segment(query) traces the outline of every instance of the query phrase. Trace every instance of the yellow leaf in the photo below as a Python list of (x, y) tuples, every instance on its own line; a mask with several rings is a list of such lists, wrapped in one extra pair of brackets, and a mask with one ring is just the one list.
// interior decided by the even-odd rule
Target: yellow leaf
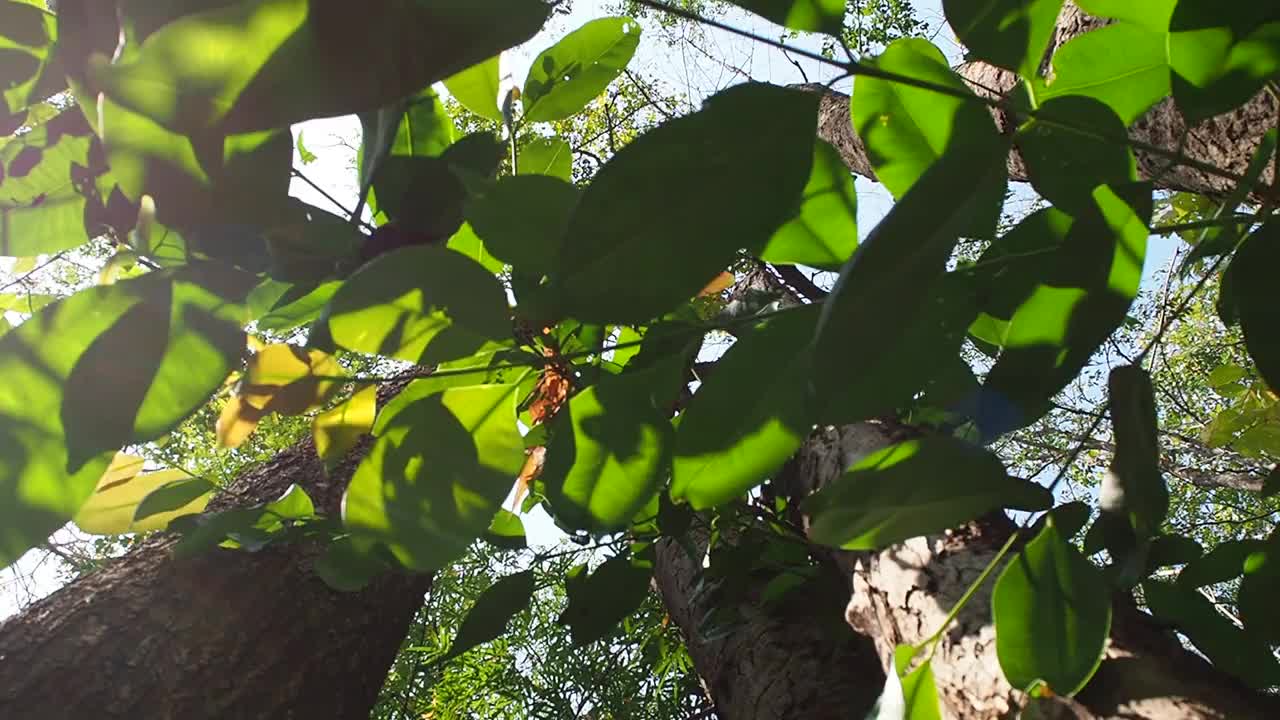
[(224, 407), (216, 423), (215, 429), (218, 441), (221, 446), (227, 448), (235, 448), (242, 444), (254, 430), (266, 412), (248, 403), (242, 398), (238, 396), (232, 396)]
[(325, 463), (327, 467), (333, 467), (353, 449), (362, 436), (370, 432), (376, 415), (377, 387), (371, 385), (356, 392), (344, 402), (330, 410), (320, 414), (314, 419), (312, 428), (317, 454)]
[(174, 482), (191, 478), (185, 471), (173, 469), (138, 475), (143, 463), (142, 459), (119, 454), (104, 474), (95, 491), (80, 509), (74, 520), (77, 526), (87, 533), (108, 535), (164, 529), (174, 517), (202, 512), (212, 493), (207, 493), (176, 509), (151, 515), (136, 523), (133, 519), (136, 509), (146, 496), (155, 490)]
[(722, 272), (698, 293), (699, 298), (717, 294), (730, 287), (735, 283), (735, 277), (732, 273), (726, 272)]
[(260, 410), (288, 415), (298, 415), (323, 404), (325, 400), (337, 387), (339, 381), (320, 378), (337, 378), (345, 375), (335, 357), (318, 350), (310, 350), (286, 344), (273, 344), (265, 347), (248, 361), (246, 375), (241, 385), (240, 396), (244, 402)]

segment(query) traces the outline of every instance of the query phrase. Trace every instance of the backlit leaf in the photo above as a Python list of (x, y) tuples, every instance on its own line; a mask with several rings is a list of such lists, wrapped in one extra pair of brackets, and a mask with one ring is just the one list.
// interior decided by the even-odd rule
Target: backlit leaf
[(358, 391), (341, 404), (316, 416), (313, 421), (312, 428), (317, 453), (329, 468), (335, 466), (357, 445), (361, 437), (370, 432), (375, 419), (376, 411), (377, 387), (372, 385)]
[[(202, 512), (212, 494), (213, 486), (206, 481), (193, 477), (181, 470), (174, 469), (134, 475), (124, 479), (113, 479), (111, 470), (105, 474), (98, 486), (76, 515), (74, 521), (81, 530), (90, 534), (109, 535), (143, 532), (164, 529), (173, 518)], [(180, 487), (189, 499), (183, 504), (161, 512), (153, 512), (136, 518), (144, 501), (153, 495), (175, 486)]]
[(557, 120), (575, 114), (602, 92), (621, 73), (636, 51), (640, 36), (640, 25), (630, 18), (613, 17), (592, 20), (563, 38), (534, 59), (524, 86), (522, 96), (526, 120), (533, 122)]
[(957, 36), (973, 57), (1019, 72), (1025, 77), (1032, 77), (1036, 74), (1046, 47), (1053, 33), (1063, 0), (944, 0), (943, 4), (947, 19)]
[(799, 214), (778, 229), (770, 239), (759, 257), (766, 262), (804, 265), (824, 269), (837, 269), (851, 256), (858, 243), (857, 223), (857, 199), (852, 175), (832, 145), (819, 139), (815, 144), (815, 153), (810, 176), (805, 188)]
[(499, 92), (499, 56), (495, 56), (468, 68), (445, 79), (444, 84), (451, 96), (472, 113), (496, 122), (502, 122), (502, 115), (497, 105), (497, 99)]

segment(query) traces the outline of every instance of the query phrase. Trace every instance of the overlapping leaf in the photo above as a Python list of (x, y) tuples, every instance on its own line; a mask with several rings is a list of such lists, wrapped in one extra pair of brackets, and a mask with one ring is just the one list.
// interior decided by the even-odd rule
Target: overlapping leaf
[(591, 20), (543, 52), (533, 61), (522, 94), (526, 120), (534, 122), (558, 120), (576, 113), (597, 96), (623, 71), (638, 47), (641, 32), (639, 24), (630, 18), (614, 17)]

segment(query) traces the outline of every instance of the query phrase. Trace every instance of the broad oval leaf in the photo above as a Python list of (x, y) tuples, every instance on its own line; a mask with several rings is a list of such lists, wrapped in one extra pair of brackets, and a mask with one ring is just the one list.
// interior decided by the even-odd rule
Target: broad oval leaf
[[(206, 480), (193, 477), (184, 471), (175, 469), (134, 475), (123, 479), (114, 478), (112, 470), (117, 467), (114, 461), (112, 467), (104, 476), (98, 486), (76, 515), (74, 521), (81, 530), (90, 534), (109, 535), (145, 532), (164, 529), (173, 518), (202, 512), (213, 494), (214, 486)], [(120, 455), (117, 459), (126, 458), (126, 462), (137, 461), (137, 468), (141, 468), (141, 459)]]
[(1275, 268), (1280, 266), (1280, 220), (1272, 218), (1244, 241), (1231, 263), (1229, 270), (1232, 276), (1231, 293), (1234, 299), (1249, 354), (1269, 387), (1275, 392), (1280, 392), (1280, 310), (1275, 299)]
[(857, 221), (857, 197), (852, 175), (834, 147), (819, 139), (815, 144), (815, 153), (810, 176), (804, 190), (799, 214), (776, 231), (760, 254), (761, 260), (772, 263), (796, 264), (825, 269), (837, 269), (852, 255), (858, 244)]
[(542, 477), (547, 497), (559, 521), (575, 529), (614, 530), (626, 526), (642, 506), (651, 499), (670, 469), (673, 431), (664, 411), (655, 405), (655, 398), (666, 397), (677, 379), (670, 362), (650, 370), (600, 378), (599, 382), (571, 398), (557, 416), (557, 427), (548, 448)]
[(1179, 573), (1176, 580), (1177, 584), (1193, 588), (1225, 582), (1241, 576), (1247, 558), (1264, 547), (1264, 540), (1247, 540), (1229, 540), (1221, 543), (1201, 557), (1188, 563)]
[(796, 213), (812, 164), (817, 97), (807, 92), (751, 83), (733, 87), (712, 97), (699, 112), (664, 123), (621, 149), (599, 172), (586, 190), (570, 223), (549, 292), (562, 314), (585, 322), (643, 324), (692, 297), (731, 262), (740, 247), (758, 253), (777, 228)]
[(371, 385), (356, 392), (337, 406), (316, 416), (312, 424), (312, 433), (317, 454), (331, 469), (344, 459), (364, 435), (371, 431), (376, 413), (377, 386)]
[(497, 122), (503, 122), (502, 113), (498, 107), (500, 56), (495, 56), (468, 68), (445, 79), (444, 84), (451, 96), (460, 104), (469, 111), (484, 118)]
[(846, 549), (877, 549), (914, 537), (939, 532), (999, 507), (1046, 509), (1052, 502), (1044, 488), (1008, 475), (998, 458), (987, 450), (947, 436), (934, 436), (898, 443), (862, 458), (847, 472), (806, 500), (803, 508), (810, 519), (810, 537), (817, 542)]
[(942, 0), (946, 17), (957, 36), (973, 57), (1019, 72), (1027, 79), (1036, 75), (1047, 45), (1052, 36), (1064, 0)]
[(1112, 612), (1111, 599), (1103, 574), (1063, 538), (1052, 521), (1005, 567), (995, 585), (992, 597), (992, 613), (995, 621), (997, 655), (1005, 677), (1014, 688), (1027, 689), (1037, 681), (1044, 681), (1054, 694), (1072, 696), (1084, 687), (1101, 663), (1110, 629)]
[(709, 508), (740, 496), (779, 468), (793, 454), (813, 427), (812, 411), (807, 391), (810, 374), (809, 354), (805, 348), (812, 337), (821, 307), (815, 305), (781, 315), (743, 332), (700, 387), (680, 420), (675, 439), (675, 453), (672, 470), (671, 498), (688, 500), (697, 509)]
[(1280, 14), (1271, 3), (1233, 3), (1225, 5), (1208, 0), (1178, 0), (1170, 18), (1167, 44), (1169, 64), (1173, 71), (1172, 88), (1175, 103), (1190, 124), (1227, 111), (1247, 101), (1280, 71)]
[(569, 182), (572, 178), (573, 155), (569, 144), (555, 136), (551, 138), (534, 138), (527, 141), (519, 150), (519, 165), (518, 170), (520, 174), (548, 175)]
[(1251, 687), (1259, 688), (1276, 685), (1280, 681), (1280, 664), (1270, 648), (1254, 634), (1238, 627), (1220, 613), (1209, 599), (1191, 587), (1148, 579), (1142, 583), (1144, 598), (1151, 611), (1157, 618), (1173, 624), (1191, 643), (1220, 669), (1237, 677)]
[(579, 192), (574, 186), (562, 180), (544, 175), (520, 175), (504, 178), (483, 195), (469, 203), (466, 210), (467, 220), (488, 251), (495, 257), (523, 272), (542, 275), (553, 271), (571, 215), (579, 200)]
[(496, 547), (513, 550), (522, 550), (527, 547), (526, 532), (522, 521), (519, 516), (505, 509), (500, 509), (494, 517), (484, 535), (485, 540)]
[(846, 7), (846, 0), (729, 0), (734, 4), (751, 11), (780, 25), (795, 30), (820, 32), (837, 37), (841, 34)]
[(462, 254), (478, 263), (487, 270), (495, 274), (502, 272), (505, 267), (505, 263), (495, 257), (490, 253), (469, 223), (464, 222), (457, 232), (446, 242), (446, 247)]
[(383, 254), (357, 270), (333, 296), (328, 309), (328, 327), (334, 341), (341, 347), (361, 352), (375, 353), (426, 365), (463, 357), (494, 348), (510, 337), (511, 331), (505, 292), (497, 278), (478, 263), (451, 249), (418, 245)]
[(436, 570), (460, 556), (484, 532), (509, 491), (524, 460), (523, 442), (516, 424), (517, 385), (485, 385), (441, 388), (444, 384), (423, 383), (410, 399), (385, 407), (377, 425), (378, 439), (356, 470), (343, 500), (343, 521), (353, 534), (383, 542), (405, 566), (422, 571)]
[(1144, 542), (1157, 533), (1165, 518), (1169, 503), (1169, 493), (1160, 469), (1160, 453), (1156, 407), (1150, 375), (1139, 366), (1127, 365), (1113, 368), (1108, 381), (1111, 419), (1116, 448), (1108, 477), (1102, 483), (1100, 503), (1103, 512), (1122, 518), (1138, 541)]
[[(1049, 99), (1041, 105), (1036, 117), (1019, 130), (1016, 141), (1033, 187), (1045, 198), (1064, 211), (1075, 214), (1089, 211), (1094, 205), (1093, 193), (1098, 186), (1106, 184), (1117, 185), (1136, 179), (1136, 160), (1132, 150), (1108, 138), (1125, 137), (1125, 125), (1107, 106), (1092, 98), (1068, 95)], [(1067, 127), (1087, 129), (1091, 134), (1063, 129)]]
[(612, 17), (592, 20), (566, 36), (535, 58), (525, 82), (522, 97), (525, 112), (524, 119), (533, 122), (558, 120), (575, 114), (600, 93), (623, 71), (638, 47), (641, 30), (639, 24), (630, 18)]
[[(866, 146), (868, 156), (879, 180), (897, 198), (901, 199), (922, 174), (955, 143), (970, 143), (977, 133), (994, 136), (995, 130), (987, 111), (979, 103), (865, 74), (856, 77), (850, 103), (854, 128)], [(871, 62), (877, 69), (950, 88), (963, 95), (971, 94), (964, 82), (950, 67), (941, 51), (926, 39), (904, 38), (892, 43)]]
[(652, 573), (651, 564), (623, 552), (610, 558), (588, 575), (586, 564), (577, 566), (568, 572), (564, 583), (569, 602), (557, 622), (569, 627), (574, 644), (580, 646), (586, 645), (609, 636), (621, 622), (641, 605), (649, 592)]
[(1048, 78), (1034, 80), (1036, 98), (1043, 102), (1059, 96), (1070, 95), (1091, 97), (1109, 106), (1127, 126), (1143, 115), (1147, 109), (1170, 93), (1170, 84), (1165, 45), (1167, 37), (1164, 26), (1156, 30), (1125, 22), (1108, 25), (1072, 38), (1055, 53), (1052, 59), (1052, 72)]
[[(374, 108), (399, 99), (528, 39), (542, 27), (550, 8), (537, 0), (434, 0), (427, 2), (398, 2), (374, 13), (353, 13), (349, 4), (324, 0), (269, 0), (234, 3), (174, 17), (144, 38), (133, 57), (113, 64), (91, 65), (91, 75), (107, 96), (167, 127), (186, 132), (213, 129), (234, 132), (280, 127), (309, 118), (340, 115)], [(174, 58), (190, 58), (193, 48), (199, 50), (200, 62), (174, 62)]]
[(481, 593), (468, 611), (442, 660), (457, 657), (471, 649), (501, 637), (511, 619), (517, 614), (528, 607), (535, 589), (535, 578), (531, 569), (500, 578)]

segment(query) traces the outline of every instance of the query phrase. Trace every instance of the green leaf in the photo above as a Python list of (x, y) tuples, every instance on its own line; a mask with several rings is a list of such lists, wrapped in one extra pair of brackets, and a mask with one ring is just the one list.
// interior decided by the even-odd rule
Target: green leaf
[(524, 86), (522, 100), (525, 110), (524, 119), (531, 122), (541, 122), (561, 119), (577, 113), (602, 92), (626, 67), (638, 47), (641, 30), (639, 24), (630, 18), (610, 17), (592, 20), (563, 38), (534, 59)]
[(817, 542), (846, 549), (877, 549), (917, 536), (938, 532), (979, 516), (992, 509), (1005, 506), (1044, 510), (1053, 502), (1044, 488), (1007, 475), (997, 456), (986, 450), (948, 436), (936, 436), (902, 442), (867, 455), (851, 467), (846, 473), (807, 499), (803, 507), (811, 519), (810, 538)]
[[(1091, 98), (1075, 96), (1063, 96), (1044, 101), (1037, 116), (1019, 130), (1016, 141), (1033, 186), (1042, 196), (1064, 211), (1074, 214), (1086, 212), (1094, 206), (1093, 190), (1103, 184), (1117, 185), (1136, 179), (1136, 160), (1131, 149), (1104, 138), (1125, 137), (1125, 125), (1107, 106)], [(1092, 134), (1088, 135), (1064, 129), (1066, 127), (1087, 128)]]
[[(980, 125), (961, 132), (969, 140), (953, 148), (931, 167), (868, 236), (845, 267), (824, 306), (814, 350), (814, 385), (820, 405), (819, 422), (856, 422), (911, 398), (938, 370), (938, 358), (957, 352), (975, 313), (966, 280), (943, 272), (961, 232), (981, 226), (992, 232), (1005, 186), (1005, 144), (997, 135), (987, 116)], [(877, 351), (867, 352), (866, 338), (875, 338)]]
[[(339, 281), (333, 281), (313, 286), (305, 284), (291, 286), (271, 304), (269, 308), (257, 319), (257, 327), (262, 330), (281, 332), (293, 329), (308, 323), (317, 318), (343, 283)], [(249, 301), (253, 304), (253, 294)]]
[[(396, 3), (376, 13), (353, 13), (347, 4), (296, 0), (243, 0), (176, 17), (142, 38), (133, 56), (111, 64), (91, 64), (90, 75), (109, 97), (168, 128), (183, 132), (213, 129), (235, 132), (281, 127), (310, 118), (340, 115), (379, 107), (424, 88), (533, 36), (546, 20), (550, 8), (536, 0), (426, 0)], [(174, 62), (174, 58), (192, 58), (190, 62)]]
[(947, 19), (960, 41), (969, 51), (971, 56), (1018, 72), (1027, 79), (1037, 75), (1040, 63), (1053, 33), (1063, 0), (944, 0), (943, 5)]
[(478, 263), (488, 271), (495, 274), (502, 272), (505, 267), (504, 263), (491, 254), (469, 223), (464, 222), (457, 232), (446, 242), (446, 247), (462, 254)]
[[(866, 145), (868, 156), (878, 178), (896, 198), (902, 199), (910, 187), (954, 144), (964, 144), (977, 137), (988, 152), (996, 152), (986, 142), (997, 135), (988, 112), (979, 103), (861, 73), (855, 79), (851, 102), (853, 126)], [(971, 95), (963, 80), (951, 70), (945, 57), (937, 47), (920, 38), (904, 38), (892, 43), (870, 63), (877, 69), (950, 88), (963, 95)], [(973, 184), (971, 176), (965, 184)]]
[(1209, 658), (1218, 668), (1239, 678), (1251, 687), (1260, 688), (1280, 683), (1280, 665), (1268, 646), (1252, 633), (1237, 627), (1217, 611), (1209, 599), (1190, 587), (1147, 579), (1142, 585), (1145, 601), (1154, 615), (1175, 625), (1205, 657)]
[(376, 577), (389, 569), (389, 563), (374, 553), (375, 545), (367, 539), (346, 536), (334, 540), (316, 561), (314, 567), (316, 574), (333, 589), (344, 592), (353, 592), (363, 589)]
[(519, 174), (548, 175), (569, 182), (572, 178), (572, 152), (568, 144), (559, 138), (532, 138), (519, 148)]
[(927, 659), (911, 671), (907, 672), (913, 658), (920, 652), (915, 646), (899, 645), (894, 650), (894, 672), (887, 673), (883, 691), (868, 715), (866, 720), (942, 720), (934, 675), (931, 665), (931, 660)]
[(1275, 611), (1275, 599), (1280, 593), (1280, 535), (1273, 535), (1264, 545), (1246, 557), (1237, 600), (1240, 616), (1245, 629), (1250, 635), (1270, 644), (1280, 643), (1280, 619)]
[(649, 501), (670, 470), (673, 435), (668, 409), (659, 404), (673, 392), (679, 377), (674, 363), (668, 362), (646, 371), (603, 376), (596, 384), (572, 397), (557, 415), (553, 438), (548, 446), (542, 477), (546, 495), (558, 520), (570, 527), (597, 530), (615, 530), (626, 526), (642, 506)]
[(620, 623), (640, 606), (648, 595), (652, 572), (652, 565), (624, 553), (612, 556), (593, 572), (588, 575), (586, 564), (577, 566), (566, 575), (565, 587), (569, 602), (557, 622), (569, 626), (574, 645), (582, 646), (607, 637)]
[(1233, 3), (1224, 5), (1208, 0), (1179, 0), (1170, 19), (1167, 47), (1169, 64), (1174, 72), (1172, 80), (1173, 97), (1180, 111), (1192, 124), (1229, 110), (1245, 102), (1280, 71), (1280, 12), (1271, 3)]
[(498, 107), (500, 56), (496, 56), (472, 66), (445, 79), (444, 84), (451, 96), (460, 104), (469, 111), (484, 118), (497, 122), (503, 122), (502, 113)]
[(1068, 95), (1094, 98), (1110, 107), (1126, 126), (1130, 125), (1171, 91), (1169, 71), (1166, 56), (1167, 33), (1164, 25), (1153, 30), (1140, 25), (1123, 22), (1104, 26), (1072, 38), (1055, 53), (1052, 59), (1052, 73), (1046, 78), (1036, 77), (1032, 82), (1036, 98), (1041, 102)]
[(1156, 409), (1150, 376), (1138, 366), (1126, 365), (1112, 369), (1109, 380), (1110, 411), (1116, 447), (1112, 463), (1101, 482), (1098, 526), (1118, 572), (1115, 583), (1123, 587), (1130, 587), (1157, 565), (1158, 558), (1149, 557), (1152, 550), (1151, 540), (1164, 521), (1169, 506), (1169, 494), (1159, 466), (1160, 458)]
[(436, 570), (463, 554), (475, 539), (483, 534), (507, 494), (524, 461), (524, 448), (516, 423), (517, 385), (491, 385), (448, 387), (438, 381), (419, 384), (408, 397), (384, 408), (375, 427), (376, 442), (356, 470), (343, 500), (343, 520), (354, 534), (381, 541), (405, 566), (422, 571)]
[(1176, 580), (1179, 585), (1193, 588), (1225, 582), (1241, 576), (1244, 571), (1244, 566), (1247, 556), (1264, 548), (1263, 540), (1230, 540), (1222, 542), (1205, 555), (1188, 563), (1180, 572)]
[(356, 271), (330, 300), (327, 325), (334, 341), (344, 348), (427, 364), (464, 357), (498, 347), (511, 333), (505, 292), (496, 277), (476, 262), (446, 248), (416, 246), (382, 254)]
[(1037, 681), (1045, 681), (1054, 694), (1070, 696), (1082, 689), (1101, 663), (1111, 624), (1111, 599), (1102, 573), (1061, 536), (1051, 520), (1040, 533), (1004, 569), (995, 585), (992, 597), (992, 611), (995, 623), (997, 655), (1005, 677), (1014, 688), (1025, 689)]
[(1203, 556), (1203, 547), (1193, 539), (1178, 535), (1161, 535), (1152, 539), (1148, 555), (1148, 568), (1155, 568), (1188, 564)]
[(841, 34), (846, 7), (845, 0), (729, 0), (734, 4), (740, 6), (780, 25), (794, 30), (820, 32), (837, 37)]
[(504, 178), (485, 194), (472, 200), (466, 207), (466, 217), (476, 234), (483, 240), (485, 248), (497, 258), (523, 272), (541, 276), (553, 271), (572, 214), (579, 201), (579, 192), (574, 186), (560, 179), (543, 175), (520, 175)]
[(496, 547), (513, 550), (524, 550), (527, 546), (526, 533), (522, 522), (519, 516), (505, 509), (499, 509), (484, 536), (485, 540)]
[(811, 173), (804, 191), (799, 215), (780, 227), (768, 242), (760, 256), (766, 263), (796, 264), (825, 269), (838, 269), (852, 255), (858, 244), (857, 223), (857, 200), (853, 177), (833, 146), (822, 140), (815, 142), (815, 152)]
[(1179, 0), (1075, 0), (1077, 5), (1091, 15), (1099, 17), (1115, 19), (1144, 26), (1149, 29), (1161, 32), (1166, 30), (1174, 8)]
[(456, 657), (471, 649), (500, 637), (505, 633), (507, 625), (514, 616), (529, 607), (535, 588), (535, 580), (532, 569), (499, 578), (482, 592), (468, 611), (441, 662)]
[(79, 109), (72, 107), (24, 135), (0, 142), (0, 256), (30, 256), (56, 252), (82, 245), (100, 230), (101, 213), (95, 213), (98, 203), (89, 201), (78, 182), (85, 181), (91, 186), (95, 179), (108, 171), (105, 164), (91, 152), (94, 142), (93, 134)]
[(627, 145), (602, 167), (586, 190), (569, 226), (549, 292), (564, 315), (592, 323), (644, 324), (694, 296), (744, 248), (754, 253), (762, 249), (776, 229), (796, 213), (812, 164), (817, 98), (812, 93), (754, 83), (735, 86), (710, 98), (701, 111), (665, 123)]
[(780, 468), (809, 434), (813, 425), (811, 402), (807, 392), (810, 375), (810, 357), (806, 347), (812, 337), (821, 307), (812, 305), (770, 319), (741, 333), (736, 343), (718, 361), (714, 372), (706, 378), (683, 415), (675, 437), (675, 455), (672, 470), (671, 498), (688, 501), (697, 509), (710, 508), (738, 497)]
[(1245, 240), (1232, 260), (1229, 270), (1232, 276), (1231, 294), (1234, 299), (1249, 354), (1269, 387), (1275, 392), (1280, 392), (1280, 308), (1274, 300), (1274, 268), (1280, 267), (1280, 221), (1272, 218)]
[(1140, 283), (1152, 206), (1150, 185), (1143, 183), (1117, 187), (1101, 186), (1094, 191), (1095, 208), (1073, 217), (1053, 207), (1033, 214), (993, 244), (977, 263), (980, 293), (989, 297), (985, 311), (1010, 323), (1001, 354), (987, 376), (980, 399), (977, 420), (987, 438), (1030, 424), (1047, 410), (1047, 401), (1074, 379), (1096, 349), (1123, 322)]
[(295, 143), (299, 158), (304, 165), (308, 165), (314, 162), (318, 159), (316, 155), (307, 148), (304, 142), (303, 131), (299, 130)]
[[(149, 492), (136, 507), (133, 516), (133, 523), (136, 527), (143, 520), (156, 520), (160, 516), (177, 517), (189, 509), (197, 513), (203, 510), (204, 503), (198, 502), (203, 498), (207, 499), (217, 487), (204, 478), (186, 477), (171, 481)], [(169, 520), (164, 518), (162, 526), (167, 524)]]
[[(457, 194), (457, 182), (442, 162), (409, 162), (403, 158), (439, 158), (454, 142), (454, 126), (438, 94), (430, 86), (412, 96), (381, 110), (376, 114), (363, 115), (365, 141), (369, 144), (362, 145), (361, 179), (373, 181), (367, 202), (378, 225), (403, 214), (406, 206), (418, 204), (422, 192), (432, 183), (450, 190), (450, 196)], [(439, 210), (442, 191), (432, 193), (434, 209)], [(367, 156), (370, 165), (364, 165)]]
[(85, 291), (83, 312), (99, 312), (98, 306), (110, 307), (119, 303), (120, 310), (109, 327), (91, 337), (91, 342), (64, 379), (61, 421), (65, 434), (68, 469), (73, 472), (102, 453), (162, 436), (206, 402), (210, 394), (220, 386), (245, 351), (243, 304), (252, 286), (253, 277), (221, 266), (202, 264), (171, 271), (165, 270)]
[(57, 36), (55, 16), (43, 7), (43, 3), (20, 0), (2, 0), (0, 4), (0, 101), (0, 112), (16, 113), (52, 95), (63, 88), (59, 83), (62, 78), (54, 56), (53, 48)]

